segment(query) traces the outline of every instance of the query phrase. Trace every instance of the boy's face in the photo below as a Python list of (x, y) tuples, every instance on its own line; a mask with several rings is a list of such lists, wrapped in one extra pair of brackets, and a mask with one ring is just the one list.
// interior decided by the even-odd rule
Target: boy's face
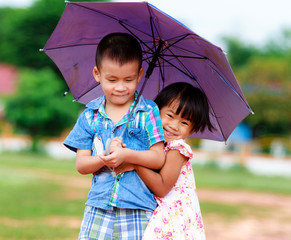
[(99, 82), (106, 97), (106, 105), (110, 104), (116, 106), (121, 106), (130, 105), (134, 100), (134, 94), (136, 90), (138, 82), (141, 80), (143, 73), (143, 68), (139, 69), (138, 61), (132, 61), (121, 65), (117, 62), (111, 59), (105, 57), (102, 61), (100, 69), (95, 66), (93, 70), (93, 75), (97, 82)]

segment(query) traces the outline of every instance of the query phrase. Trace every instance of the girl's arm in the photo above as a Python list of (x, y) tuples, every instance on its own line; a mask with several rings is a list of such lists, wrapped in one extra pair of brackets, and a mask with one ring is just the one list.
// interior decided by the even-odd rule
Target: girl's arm
[(164, 145), (163, 142), (158, 142), (150, 147), (150, 149), (146, 151), (136, 151), (128, 148), (124, 148), (120, 146), (119, 147), (115, 147), (113, 151), (107, 156), (100, 156), (101, 160), (103, 161), (106, 166), (114, 168), (118, 167), (121, 163), (125, 163), (134, 164), (154, 169), (159, 169), (163, 166), (165, 159), (164, 149)]
[(159, 173), (155, 172), (150, 169), (139, 166), (135, 166), (135, 169), (140, 177), (147, 186), (155, 195), (159, 197), (163, 197), (172, 189), (174, 185), (177, 181), (182, 167), (186, 162), (188, 158), (180, 154), (179, 150), (169, 150), (166, 155), (166, 161)]
[(104, 166), (104, 163), (100, 157), (101, 156), (91, 156), (92, 152), (91, 150), (87, 150), (77, 149), (76, 160), (76, 167), (78, 172), (82, 174), (89, 174), (93, 173), (97, 171)]

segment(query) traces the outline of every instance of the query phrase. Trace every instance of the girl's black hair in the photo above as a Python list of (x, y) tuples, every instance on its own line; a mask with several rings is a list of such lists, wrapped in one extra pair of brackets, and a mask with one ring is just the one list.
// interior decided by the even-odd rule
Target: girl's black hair
[(122, 65), (122, 64), (127, 63), (131, 61), (138, 61), (139, 69), (141, 68), (142, 64), (142, 50), (140, 45), (137, 39), (131, 35), (127, 33), (121, 33), (117, 32), (106, 35), (104, 38), (102, 38), (98, 45), (96, 52), (95, 61), (97, 67), (100, 71), (102, 60), (106, 57), (115, 61)]
[(200, 130), (202, 133), (207, 126), (209, 131), (212, 131), (214, 128), (210, 121), (209, 116), (209, 106), (207, 98), (205, 94), (199, 89), (188, 83), (184, 82), (177, 82), (166, 87), (158, 94), (154, 101), (158, 105), (159, 109), (161, 109), (166, 106), (168, 106), (175, 102), (179, 102), (179, 104), (176, 113), (178, 116), (181, 112), (181, 117), (186, 119), (192, 123), (192, 127), (191, 132), (197, 132)]

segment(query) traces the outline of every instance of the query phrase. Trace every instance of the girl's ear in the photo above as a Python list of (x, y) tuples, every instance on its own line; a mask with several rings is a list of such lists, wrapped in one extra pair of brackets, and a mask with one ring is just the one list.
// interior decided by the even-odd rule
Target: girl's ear
[(93, 69), (93, 77), (94, 77), (96, 81), (100, 83), (100, 72), (97, 67), (96, 65)]

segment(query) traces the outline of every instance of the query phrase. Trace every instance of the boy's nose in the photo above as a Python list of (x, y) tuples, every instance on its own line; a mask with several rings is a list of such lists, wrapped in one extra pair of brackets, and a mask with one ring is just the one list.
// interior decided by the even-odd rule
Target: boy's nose
[(121, 81), (118, 83), (117, 84), (115, 88), (117, 91), (123, 91), (125, 88), (125, 86), (123, 82)]

